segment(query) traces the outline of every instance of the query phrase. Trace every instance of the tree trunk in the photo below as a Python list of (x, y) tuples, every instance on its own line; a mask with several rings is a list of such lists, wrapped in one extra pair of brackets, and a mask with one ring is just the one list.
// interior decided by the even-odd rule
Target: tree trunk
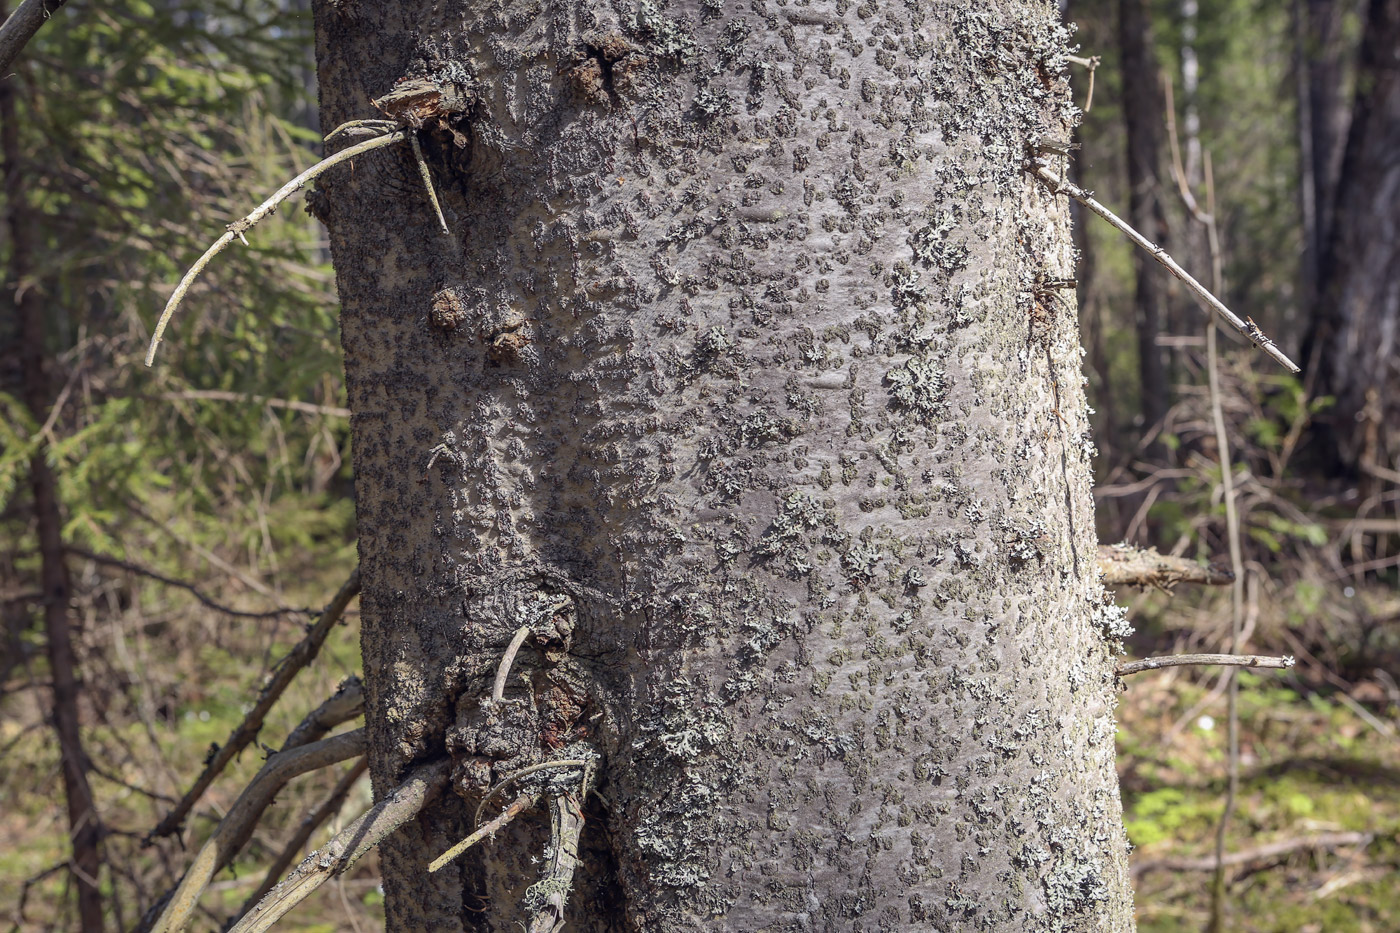
[[(1164, 124), (1164, 105), (1158, 81), (1159, 72), (1144, 0), (1119, 0), (1119, 38), (1129, 191), (1129, 222), (1146, 238), (1162, 247), (1166, 231), (1161, 200), (1160, 131)], [(1134, 306), (1138, 348), (1142, 414), (1149, 428), (1162, 422), (1168, 409), (1169, 389), (1162, 351), (1157, 342), (1165, 317), (1166, 299), (1165, 274), (1158, 264), (1140, 250), (1132, 251), (1136, 286)]]
[[(88, 780), (88, 760), (82, 744), (79, 704), (80, 686), (70, 610), (70, 585), (62, 536), (63, 518), (57, 479), (43, 445), (30, 457), (29, 470), (40, 570), (46, 653), (52, 684), (51, 724), (57, 739), (72, 856), (69, 866), (77, 896), (79, 929), (85, 933), (100, 933), (104, 928), (103, 904), (99, 885), (101, 826)], [(34, 236), (41, 226), (28, 200), (30, 188), (22, 166), (16, 100), (20, 81), (12, 77), (0, 82), (0, 148), (3, 152), (6, 221), (9, 227), (8, 290), (13, 294), (18, 322), (18, 350), (26, 404), (36, 424), (46, 422), (53, 400), (46, 356), (49, 345), (47, 323), (53, 315), (35, 264)]]
[[(324, 127), (378, 115), (367, 102), (416, 126), (451, 233), (440, 232), (407, 146), (370, 154), (323, 184), (313, 203), (328, 224), (338, 276), (356, 471), (371, 772), (381, 794), (417, 762), (450, 754), (455, 788), (382, 848), (389, 928), (401, 930), (554, 930), (562, 907), (570, 930), (1132, 929), (1131, 903), (1114, 761), (1114, 644), (1122, 624), (1097, 582), (1088, 439), (1074, 310), (1040, 285), (1072, 274), (1066, 206), (1020, 171), (1030, 139), (1069, 135), (1063, 32), (1047, 4), (723, 4), (412, 4), (321, 1), (316, 10)], [(539, 795), (540, 805), (435, 875), (424, 865), (482, 820)], [(513, 632), (531, 633), (499, 691), (493, 686)], [(570, 834), (584, 820), (570, 893)]]
[(1400, 322), (1400, 281), (1394, 273), (1400, 262), (1400, 57), (1400, 0), (1372, 0), (1367, 15), (1357, 73), (1357, 90), (1331, 225), (1331, 233), (1320, 276), (1321, 301), (1314, 316), (1315, 339), (1319, 341), (1319, 392), (1337, 397), (1331, 417), (1331, 445), (1342, 465), (1353, 469), (1396, 464), (1400, 451), (1397, 447), (1397, 382), (1394, 366)]
[(1309, 315), (1319, 305), (1319, 266), (1327, 245), (1350, 116), (1349, 102), (1345, 90), (1355, 57), (1355, 47), (1346, 40), (1345, 19), (1357, 12), (1357, 0), (1294, 0), (1293, 16), (1297, 33), (1295, 59), (1300, 160), (1300, 204), (1304, 230), (1303, 281)]

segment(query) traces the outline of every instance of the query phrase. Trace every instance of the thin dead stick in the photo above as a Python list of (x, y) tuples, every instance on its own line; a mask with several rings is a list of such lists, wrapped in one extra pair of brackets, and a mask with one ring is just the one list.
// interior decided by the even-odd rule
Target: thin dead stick
[(1247, 323), (1239, 318), (1179, 265), (1162, 249), (1143, 236), (1080, 187), (1060, 177), (1038, 162), (1031, 162), (1027, 170), (1055, 193), (1065, 193), (1108, 222), (1154, 258), (1187, 286), (1198, 298), (1248, 340), (1293, 373), (1297, 373), (1301, 370), (1252, 322)]
[(185, 929), (206, 886), (216, 873), (228, 864), (251, 836), (257, 823), (278, 792), (295, 776), (365, 754), (367, 744), (366, 731), (362, 728), (289, 751), (274, 754), (240, 796), (209, 840), (203, 846), (151, 929), (152, 933), (172, 933)]
[(287, 751), (320, 740), (334, 728), (363, 714), (365, 698), (363, 681), (357, 676), (351, 676), (341, 683), (334, 694), (305, 716), (293, 730), (278, 751)]
[(420, 767), (387, 796), (335, 837), (322, 849), (307, 856), (290, 876), (271, 891), (231, 929), (228, 933), (263, 933), (328, 880), (345, 872), (362, 856), (400, 826), (416, 816), (432, 798), (444, 788), (448, 782), (450, 762), (441, 760)]
[(1255, 668), (1288, 669), (1295, 665), (1295, 660), (1291, 655), (1282, 657), (1226, 654), (1185, 654), (1153, 658), (1122, 664), (1116, 670), (1117, 676), (1121, 677), (1142, 672), (1171, 667), (1202, 665), (1213, 665)]
[(305, 608), (281, 607), (271, 610), (255, 612), (235, 609), (219, 603), (205, 594), (194, 584), (164, 575), (153, 569), (107, 555), (100, 554), (80, 547), (70, 545), (65, 548), (71, 554), (96, 563), (122, 569), (134, 574), (154, 580), (162, 584), (187, 591), (205, 606), (220, 613), (238, 618), (265, 619), (312, 612)]
[(574, 767), (588, 769), (590, 762), (583, 759), (565, 759), (544, 762), (524, 768), (511, 774), (487, 792), (478, 806), (473, 819), (473, 824), (479, 824), (482, 812), (492, 797), (519, 778), (544, 770), (554, 768)]
[(1089, 83), (1087, 91), (1086, 100), (1083, 110), (1086, 114), (1091, 110), (1094, 87), (1095, 73), (1101, 62), (1101, 56), (1084, 57), (1067, 55), (1065, 60), (1085, 67), (1089, 72)]
[[(1244, 627), (1244, 579), (1240, 523), (1234, 483), (1231, 449), (1223, 415), (1219, 375), (1218, 328), (1216, 320), (1211, 318), (1206, 328), (1209, 393), (1213, 427), (1218, 450), (1231, 565), (1235, 577), (1231, 592), (1231, 654), (1237, 654), (1241, 647), (1241, 634)], [(1212, 887), (1212, 914), (1209, 929), (1215, 931), (1223, 930), (1228, 886), (1225, 868), (1225, 845), (1238, 798), (1239, 770), (1238, 681), (1233, 670), (1227, 676), (1227, 789), (1225, 803), (1217, 829), (1215, 844), (1216, 869)], [(1206, 228), (1212, 265), (1213, 285), (1217, 293), (1224, 294), (1223, 265), (1215, 220), (1216, 208), (1209, 150), (1205, 157), (1208, 212), (1203, 217), (1197, 209), (1192, 211)], [(1183, 175), (1180, 180), (1183, 190), (1189, 195), (1189, 181)], [(1173, 145), (1175, 149), (1175, 128), (1173, 123)]]
[(245, 217), (229, 225), (225, 233), (191, 266), (174, 290), (156, 325), (145, 360), (146, 367), (152, 367), (157, 350), (169, 321), (194, 280), (217, 254), (221, 252), (236, 238), (241, 238), (245, 232), (275, 210), (277, 206), (310, 181), (337, 165), (365, 153), (404, 141), (411, 134), (410, 130), (399, 130), (358, 143), (322, 160), (295, 177)]
[(321, 405), (294, 400), (287, 400), (247, 393), (217, 390), (182, 390), (184, 391), (163, 393), (156, 397), (166, 401), (182, 400), (251, 403), (273, 408), (288, 410), (331, 417), (346, 418), (350, 417), (350, 409), (336, 406)]
[(435, 873), (450, 863), (472, 846), (498, 831), (519, 815), (538, 802), (539, 795), (526, 793), (517, 798), (496, 817), (444, 852), (430, 863), (428, 869), (429, 873)]
[(271, 890), (303, 850), (313, 834), (340, 809), (353, 786), (364, 774), (368, 767), (367, 757), (358, 758), (340, 779), (325, 800), (301, 821), (296, 832), (283, 848), (275, 862), (268, 869), (261, 884), (247, 899), (235, 918), (241, 917), (253, 909), (266, 893)]
[[(1374, 840), (1374, 834), (1363, 832), (1338, 832), (1321, 834), (1259, 846), (1225, 855), (1222, 860), (1224, 865), (1231, 867), (1243, 866), (1275, 859), (1303, 850), (1330, 849), (1342, 846), (1367, 845)], [(1147, 873), (1158, 870), (1207, 872), (1216, 870), (1216, 859), (1214, 855), (1198, 858), (1165, 858), (1143, 862), (1132, 866), (1131, 873), (1134, 878)]]
[(433, 208), (443, 233), (450, 235), (450, 231), (446, 222), (432, 182), (431, 175), (418, 138), (417, 133), (410, 133), (408, 137), (427, 196)]
[(225, 742), (210, 759), (199, 777), (180, 801), (151, 832), (150, 837), (156, 838), (177, 832), (192, 808), (212, 782), (234, 757), (256, 737), (268, 713), (285, 691), (298, 672), (314, 660), (332, 629), (340, 620), (346, 607), (360, 589), (359, 571), (357, 567), (329, 603), (306, 635), (279, 663), (255, 704)]
[(530, 626), (522, 626), (514, 635), (502, 658), (494, 681), (492, 693), (492, 700), (497, 703), (502, 702), (504, 691), (511, 667), (516, 656), (524, 641), (531, 631)]

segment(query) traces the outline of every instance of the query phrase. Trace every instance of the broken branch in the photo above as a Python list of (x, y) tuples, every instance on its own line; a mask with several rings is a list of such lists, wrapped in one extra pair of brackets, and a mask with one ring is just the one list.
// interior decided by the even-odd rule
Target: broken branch
[(294, 777), (366, 753), (366, 731), (362, 728), (289, 751), (274, 754), (240, 796), (208, 841), (202, 847), (153, 926), (152, 933), (172, 933), (184, 929), (195, 909), (201, 895), (214, 875), (229, 863), (250, 837), (257, 823), (278, 792)]
[(211, 757), (200, 776), (180, 801), (151, 832), (151, 838), (169, 835), (177, 831), (197, 801), (232, 759), (256, 737), (267, 715), (298, 672), (314, 660), (332, 629), (340, 620), (351, 599), (358, 594), (360, 587), (359, 571), (357, 567), (329, 603), (306, 635), (279, 663), (255, 704), (223, 745)]
[(245, 232), (275, 210), (277, 206), (306, 184), (333, 167), (367, 152), (401, 142), (410, 135), (411, 130), (399, 130), (358, 143), (322, 160), (295, 177), (245, 217), (229, 225), (226, 231), (190, 268), (175, 288), (156, 325), (145, 360), (146, 367), (152, 367), (157, 350), (170, 319), (195, 279), (215, 256), (221, 252), (236, 238), (241, 238)]
[(1140, 549), (1127, 544), (1099, 545), (1097, 556), (1097, 564), (1104, 583), (1110, 585), (1158, 586), (1167, 588), (1178, 583), (1191, 583), (1215, 586), (1229, 585), (1235, 579), (1233, 571), (1219, 564), (1204, 565), (1186, 558), (1161, 554), (1154, 548)]
[(1220, 654), (1184, 654), (1153, 658), (1122, 664), (1116, 670), (1116, 675), (1120, 677), (1147, 671), (1170, 667), (1201, 665), (1212, 665), (1257, 668), (1288, 669), (1294, 667), (1295, 659), (1291, 656), (1274, 657), (1267, 656)]
[(1037, 161), (1031, 161), (1027, 170), (1053, 192), (1067, 194), (1109, 223), (1147, 252), (1192, 291), (1203, 303), (1244, 337), (1293, 373), (1297, 373), (1301, 370), (1251, 321), (1247, 324), (1234, 314), (1217, 298), (1188, 273), (1162, 248), (1154, 244), (1080, 187), (1052, 172)]
[(308, 855), (287, 879), (273, 889), (231, 929), (229, 933), (263, 933), (325, 882), (349, 869), (362, 856), (400, 826), (416, 816), (447, 783), (450, 763), (444, 759), (420, 767), (388, 795), (340, 833), (322, 849)]
[(431, 862), (428, 868), (429, 873), (435, 873), (447, 865), (472, 846), (488, 836), (492, 835), (538, 801), (539, 794), (522, 794), (495, 818), (444, 852)]

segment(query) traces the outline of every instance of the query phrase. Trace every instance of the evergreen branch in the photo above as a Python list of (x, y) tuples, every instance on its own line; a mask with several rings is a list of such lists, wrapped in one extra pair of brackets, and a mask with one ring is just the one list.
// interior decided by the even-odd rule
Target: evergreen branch
[(1177, 278), (1205, 304), (1239, 333), (1293, 373), (1301, 371), (1251, 320), (1247, 323), (1235, 315), (1217, 298), (1188, 273), (1162, 248), (1154, 244), (1080, 187), (1058, 176), (1037, 161), (1031, 161), (1026, 169), (1054, 193), (1066, 193), (1123, 233), (1128, 239), (1146, 251)]
[(346, 871), (363, 855), (400, 826), (416, 816), (434, 796), (447, 785), (450, 762), (444, 759), (416, 768), (403, 783), (346, 828), (321, 849), (308, 855), (291, 875), (271, 891), (231, 929), (228, 933), (263, 933), (328, 880)]
[(1295, 665), (1295, 660), (1291, 655), (1282, 657), (1226, 654), (1185, 654), (1152, 658), (1120, 665), (1115, 672), (1118, 677), (1169, 667), (1200, 665), (1215, 665), (1254, 668), (1289, 669)]
[(145, 360), (146, 367), (152, 367), (157, 350), (169, 321), (195, 279), (215, 256), (222, 251), (236, 238), (241, 238), (245, 232), (275, 210), (277, 206), (306, 184), (333, 167), (364, 153), (405, 141), (411, 130), (399, 130), (358, 143), (322, 160), (295, 177), (245, 217), (229, 225), (226, 231), (190, 268), (175, 288), (156, 325)]
[(315, 658), (335, 624), (339, 622), (347, 605), (361, 588), (358, 567), (332, 599), (306, 635), (279, 663), (255, 704), (223, 745), (211, 757), (200, 776), (180, 801), (151, 832), (151, 838), (169, 835), (177, 831), (190, 811), (208, 787), (234, 757), (256, 737), (267, 715), (298, 672)]

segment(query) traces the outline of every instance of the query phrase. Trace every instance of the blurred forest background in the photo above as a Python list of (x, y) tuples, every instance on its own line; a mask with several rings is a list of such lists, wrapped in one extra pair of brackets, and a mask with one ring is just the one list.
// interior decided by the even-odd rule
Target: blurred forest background
[[(334, 287), (322, 230), (293, 202), (207, 270), (154, 370), (140, 364), (155, 316), (182, 272), (217, 234), (321, 153), (307, 0), (73, 0), (42, 27), (0, 80), (1, 264), (15, 313), (0, 314), (0, 763), (0, 922), (16, 930), (77, 929), (97, 913), (108, 928), (131, 929), (171, 885), (272, 749), (358, 669), (358, 631), (354, 602), (355, 528)], [(1096, 430), (1099, 537), (1240, 571), (1234, 585), (1125, 587), (1135, 657), (1230, 650), (1297, 657), (1289, 672), (1180, 667), (1123, 679), (1119, 762), (1142, 930), (1389, 931), (1400, 929), (1400, 686), (1400, 409), (1394, 348), (1400, 305), (1400, 0), (1071, 0), (1060, 7), (1079, 25), (1075, 99), (1086, 114), (1067, 164), (1072, 177), (1167, 250), (1304, 366), (1295, 378), (1227, 332), (1212, 365), (1205, 315), (1181, 287), (1101, 221), (1077, 214), (1079, 281), (1041, 299), (1078, 302)], [(366, 807), (369, 791), (359, 763), (309, 774), (287, 788), (231, 867), (215, 877), (200, 924), (217, 929), (277, 871)], [(283, 924), (301, 930), (373, 930), (382, 922), (373, 856)], [(250, 712), (257, 736), (182, 816), (168, 815)], [(354, 680), (346, 708), (310, 724), (311, 733), (354, 713)], [(278, 693), (290, 682), (263, 722), (257, 698)], [(1214, 857), (1224, 815), (1224, 868)]]

